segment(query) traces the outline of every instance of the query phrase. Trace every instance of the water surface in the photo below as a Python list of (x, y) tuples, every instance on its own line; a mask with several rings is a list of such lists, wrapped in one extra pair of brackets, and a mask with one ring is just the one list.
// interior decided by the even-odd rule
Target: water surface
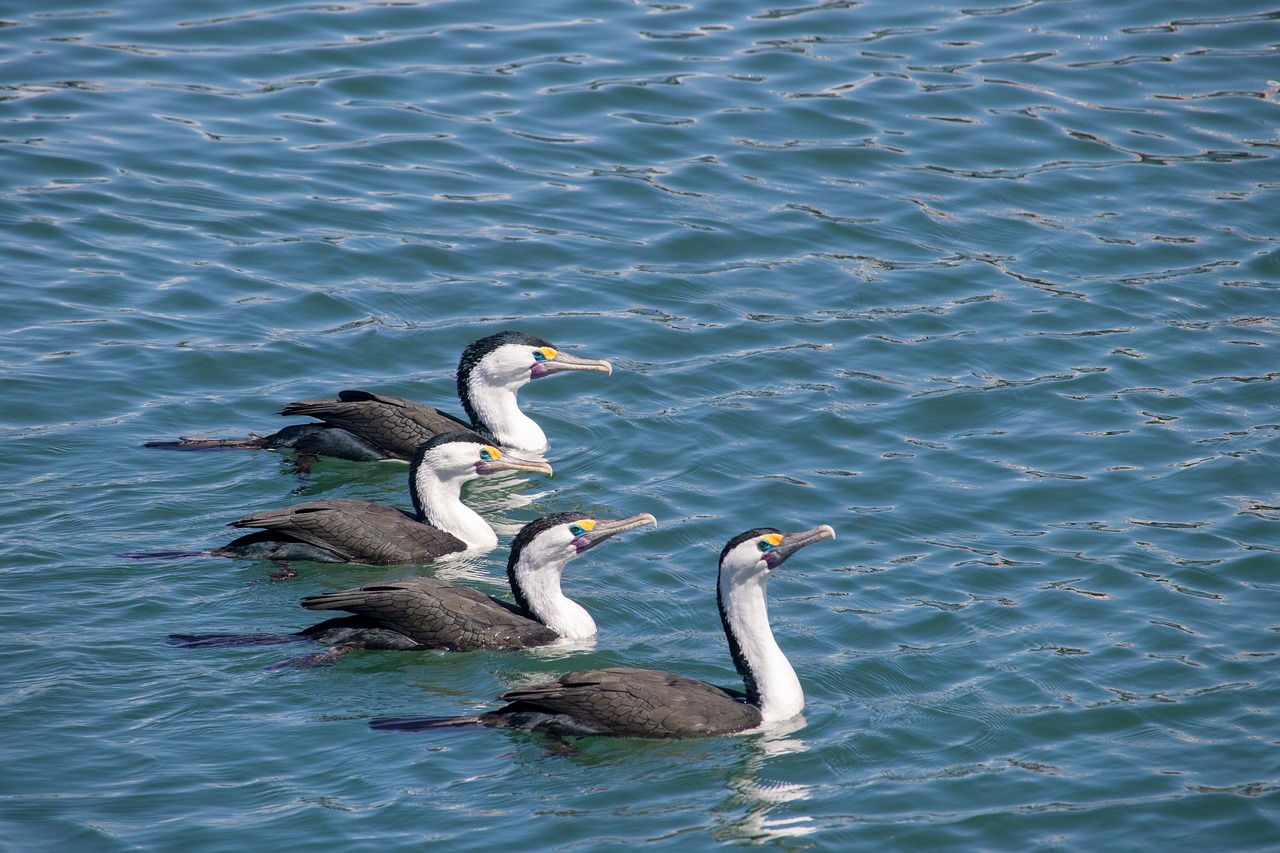
[[(16, 850), (407, 849), (442, 841), (453, 850), (590, 850), (637, 844), (695, 850), (754, 843), (785, 849), (1274, 849), (1280, 836), (1277, 479), (1277, 77), (1280, 13), (1266, 4), (1024, 2), (1005, 6), (833, 2), (808, 5), (433, 2), (264, 5), (260, 2), (69, 4), (0, 11), (3, 230), (4, 536), (6, 775), (0, 794), (5, 841)], [(356, 386), (455, 408), (452, 371), (466, 342), (503, 328), (523, 328), (616, 369), (531, 385), (521, 399), (550, 437), (555, 477), (471, 494), (507, 540), (523, 521), (565, 508), (660, 519), (572, 563), (565, 585), (602, 626), (594, 647), (512, 654), (358, 653), (322, 671), (269, 671), (281, 649), (183, 650), (163, 642), (174, 631), (292, 631), (318, 621), (296, 605), (303, 595), (411, 572), (303, 564), (295, 581), (266, 583), (263, 565), (207, 558), (129, 562), (120, 551), (217, 546), (242, 513), (326, 495), (405, 503), (405, 466), (323, 462), (303, 481), (278, 453), (171, 454), (141, 448), (148, 439), (272, 431), (281, 403)], [(583, 741), (570, 751), (538, 738), (488, 730), (413, 737), (369, 731), (371, 717), (475, 711), (505, 687), (580, 666), (625, 662), (735, 683), (713, 601), (715, 555), (730, 536), (760, 524), (800, 530), (822, 522), (838, 533), (795, 557), (771, 582), (772, 622), (807, 691), (805, 718), (780, 731), (694, 742)], [(500, 593), (505, 551), (445, 570)]]

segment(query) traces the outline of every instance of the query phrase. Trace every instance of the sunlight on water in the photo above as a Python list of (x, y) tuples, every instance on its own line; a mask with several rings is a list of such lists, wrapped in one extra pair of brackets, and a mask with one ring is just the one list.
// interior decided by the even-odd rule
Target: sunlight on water
[[(0, 798), (6, 840), (17, 849), (410, 848), (437, 841), (457, 850), (766, 845), (790, 849), (1107, 849), (1121, 836), (1156, 848), (1270, 850), (1279, 832), (1275, 762), (1276, 553), (1277, 320), (1276, 10), (1250, 1), (1213, 9), (1131, 2), (924, 6), (867, 0), (782, 7), (561, 1), (520, 7), (455, 2), (76, 6), (54, 2), (2, 12), (0, 211), (8, 286), (0, 365), (5, 373), (7, 648), (3, 659), (13, 767)], [(293, 580), (269, 582), (270, 565), (204, 557), (121, 560), (120, 553), (216, 548), (243, 514), (323, 498), (357, 498), (409, 509), (405, 465), (320, 459), (307, 474), (276, 450), (164, 453), (143, 442), (275, 432), (285, 403), (361, 388), (460, 411), (453, 374), (465, 344), (506, 327), (544, 336), (569, 353), (610, 359), (613, 374), (565, 375), (523, 388), (519, 402), (547, 434), (554, 475), (481, 480), (463, 493), (500, 535), (499, 550), (443, 563), (433, 572), (506, 598), (506, 544), (528, 520), (572, 508), (614, 518), (648, 511), (659, 521), (570, 564), (563, 587), (599, 624), (596, 640), (516, 653), (360, 652), (315, 669), (280, 668), (281, 646), (185, 649), (165, 644), (170, 633), (292, 633), (318, 622), (301, 597), (434, 570), (299, 562)], [(643, 665), (739, 688), (714, 601), (717, 554), (731, 536), (756, 526), (806, 530), (821, 523), (840, 535), (791, 559), (769, 583), (771, 627), (806, 690), (805, 714), (778, 729), (700, 741), (560, 740), (485, 729), (404, 735), (369, 730), (373, 717), (479, 713), (502, 691), (586, 666)]]

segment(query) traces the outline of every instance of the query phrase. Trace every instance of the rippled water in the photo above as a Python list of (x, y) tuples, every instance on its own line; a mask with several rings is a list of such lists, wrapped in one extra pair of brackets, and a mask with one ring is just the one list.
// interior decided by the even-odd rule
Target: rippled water
[[(50, 1), (0, 10), (2, 152), (4, 445), (5, 777), (0, 786), (4, 846), (17, 850), (403, 849), (439, 840), (453, 849), (607, 849), (626, 843), (695, 850), (756, 841), (785, 849), (1275, 849), (1280, 838), (1277, 408), (1279, 12), (1266, 3), (1026, 2), (1003, 6), (833, 2), (783, 8), (736, 4), (403, 2), (263, 6), (253, 2), (70, 4)], [(356, 386), (453, 406), (453, 367), (467, 341), (512, 326), (615, 363), (615, 374), (563, 377), (527, 388), (522, 399), (550, 436), (556, 477), (472, 495), (507, 538), (524, 520), (565, 508), (657, 515), (660, 527), (625, 535), (569, 567), (567, 586), (602, 626), (595, 647), (510, 654), (360, 653), (320, 671), (268, 671), (280, 648), (184, 650), (163, 643), (171, 631), (290, 631), (319, 621), (296, 606), (302, 595), (390, 576), (370, 567), (302, 565), (296, 581), (267, 583), (262, 565), (218, 559), (121, 561), (119, 551), (216, 546), (240, 514), (326, 494), (404, 503), (405, 466), (323, 462), (303, 481), (277, 453), (171, 454), (140, 448), (144, 440), (274, 430), (281, 403)], [(488, 730), (412, 737), (369, 731), (370, 717), (482, 709), (503, 687), (583, 665), (627, 662), (734, 684), (712, 597), (715, 555), (729, 537), (751, 526), (807, 527), (829, 522), (839, 538), (807, 548), (772, 581), (772, 622), (807, 691), (805, 718), (779, 732), (693, 742), (583, 741), (570, 751), (538, 738)], [(505, 551), (448, 570), (499, 592)]]

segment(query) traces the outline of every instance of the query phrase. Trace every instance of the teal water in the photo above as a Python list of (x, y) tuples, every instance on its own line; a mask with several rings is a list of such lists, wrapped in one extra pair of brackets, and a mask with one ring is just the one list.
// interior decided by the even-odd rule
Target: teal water
[[(397, 850), (440, 841), (455, 851), (656, 849), (1271, 850), (1280, 847), (1280, 508), (1276, 337), (1280, 283), (1280, 13), (1272, 3), (1023, 2), (1002, 6), (835, 1), (803, 6), (605, 2), (93, 3), (0, 6), (3, 444), (2, 847), (14, 850)], [(548, 511), (653, 512), (660, 526), (624, 535), (570, 566), (565, 586), (602, 627), (594, 647), (511, 654), (360, 653), (320, 671), (268, 671), (280, 648), (181, 650), (163, 642), (170, 632), (293, 631), (319, 620), (296, 606), (302, 595), (413, 572), (303, 564), (295, 581), (269, 583), (260, 564), (206, 558), (127, 562), (120, 551), (217, 546), (240, 514), (327, 494), (405, 504), (405, 467), (325, 461), (301, 481), (285, 456), (265, 452), (178, 454), (142, 449), (144, 440), (270, 431), (281, 403), (355, 386), (455, 407), (452, 370), (468, 340), (513, 327), (614, 363), (614, 374), (562, 377), (526, 388), (522, 400), (550, 437), (555, 477), (471, 494), (507, 540), (522, 522)], [(822, 523), (838, 532), (790, 561), (771, 582), (773, 628), (806, 687), (805, 717), (784, 731), (692, 742), (582, 740), (570, 751), (535, 737), (485, 730), (414, 736), (369, 731), (371, 717), (479, 710), (505, 687), (584, 665), (625, 662), (735, 683), (713, 601), (715, 556), (728, 537), (759, 524), (795, 529)], [(448, 570), (500, 592), (505, 551)]]

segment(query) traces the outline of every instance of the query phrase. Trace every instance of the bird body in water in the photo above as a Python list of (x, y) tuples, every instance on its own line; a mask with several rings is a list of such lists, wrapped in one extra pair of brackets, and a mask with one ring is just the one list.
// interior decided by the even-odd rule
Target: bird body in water
[(626, 530), (657, 523), (648, 513), (617, 520), (598, 519), (580, 511), (547, 515), (524, 526), (514, 539), (508, 563), (508, 576), (515, 603), (508, 603), (467, 586), (437, 578), (413, 577), (309, 596), (301, 601), (305, 609), (346, 611), (354, 615), (331, 619), (293, 634), (173, 635), (169, 643), (190, 647), (225, 647), (311, 641), (330, 646), (326, 651), (286, 661), (286, 665), (298, 668), (323, 664), (356, 649), (474, 651), (538, 647), (563, 639), (585, 640), (595, 636), (596, 624), (585, 608), (565, 596), (560, 586), (564, 565), (600, 543)]
[(419, 449), (411, 464), (409, 481), (414, 513), (370, 501), (347, 499), (325, 499), (249, 514), (228, 526), (255, 529), (222, 547), (202, 552), (145, 552), (124, 555), (134, 558), (203, 555), (268, 560), (278, 563), (305, 561), (397, 565), (426, 563), (444, 555), (472, 550), (485, 551), (498, 547), (497, 536), (483, 517), (460, 501), (462, 484), (478, 477), (509, 470), (552, 473), (546, 461), (529, 461), (506, 454), (472, 432), (454, 432), (434, 436)]
[(769, 574), (800, 548), (835, 534), (830, 526), (822, 525), (804, 532), (786, 534), (771, 528), (752, 529), (730, 540), (721, 553), (717, 589), (720, 614), (732, 656), (746, 688), (742, 693), (658, 670), (618, 667), (574, 671), (551, 681), (508, 691), (500, 697), (507, 705), (485, 713), (447, 717), (377, 719), (370, 723), (373, 729), (409, 731), (463, 727), (488, 727), (539, 731), (557, 735), (599, 735), (654, 738), (705, 737), (739, 732), (790, 719), (801, 713), (805, 699), (797, 676), (773, 637), (768, 621), (765, 587)]
[(538, 453), (548, 446), (544, 431), (518, 406), (518, 391), (532, 380), (571, 371), (613, 371), (608, 361), (578, 357), (561, 350), (544, 339), (508, 329), (473, 342), (462, 352), (457, 375), (458, 393), (469, 422), (421, 403), (360, 390), (343, 390), (333, 399), (311, 399), (289, 403), (279, 412), (285, 416), (310, 416), (318, 421), (288, 426), (270, 435), (238, 439), (184, 437), (176, 441), (151, 441), (145, 447), (178, 450), (272, 449), (298, 452), (299, 466), (305, 470), (318, 455), (360, 461), (411, 460), (416, 449), (436, 434), (466, 429), (499, 446), (519, 452)]

